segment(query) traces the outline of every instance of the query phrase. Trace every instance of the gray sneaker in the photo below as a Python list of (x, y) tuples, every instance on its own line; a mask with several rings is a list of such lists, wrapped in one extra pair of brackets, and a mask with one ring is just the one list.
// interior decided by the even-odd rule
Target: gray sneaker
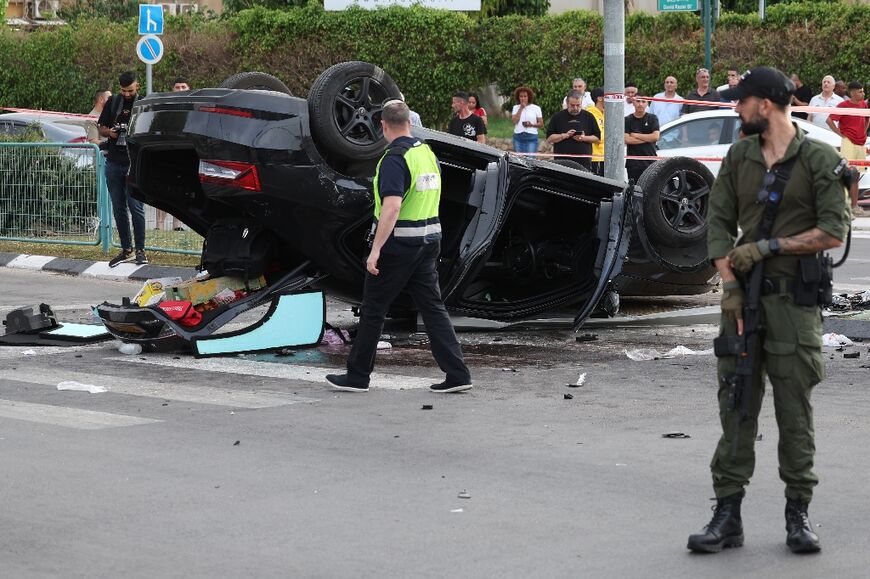
[(143, 249), (140, 249), (135, 251), (135, 264), (140, 265), (149, 264), (148, 259)]
[(133, 251), (129, 249), (122, 249), (115, 257), (110, 260), (108, 264), (110, 268), (113, 268), (120, 264), (134, 261)]

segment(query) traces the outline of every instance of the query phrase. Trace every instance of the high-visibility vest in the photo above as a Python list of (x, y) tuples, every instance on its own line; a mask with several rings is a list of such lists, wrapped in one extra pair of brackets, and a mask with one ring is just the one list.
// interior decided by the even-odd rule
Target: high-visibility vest
[(378, 186), (381, 164), (388, 155), (403, 155), (411, 176), (410, 186), (404, 194), (398, 219), (391, 236), (401, 243), (408, 245), (420, 245), (441, 239), (441, 225), (438, 215), (441, 192), (441, 181), (440, 170), (437, 159), (429, 146), (417, 140), (411, 147), (400, 145), (389, 148), (384, 154), (378, 163), (374, 181), (374, 195), (375, 199), (374, 220), (376, 226), (379, 219), (382, 205)]

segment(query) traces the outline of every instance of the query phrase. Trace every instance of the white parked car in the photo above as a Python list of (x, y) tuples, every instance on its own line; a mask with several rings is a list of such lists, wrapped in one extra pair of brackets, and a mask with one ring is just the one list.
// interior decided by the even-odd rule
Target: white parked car
[(25, 112), (12, 112), (0, 114), (0, 142), (4, 136), (14, 137), (22, 135), (30, 128), (37, 128), (44, 140), (49, 142), (69, 145), (61, 149), (64, 155), (74, 160), (77, 166), (81, 168), (93, 166), (95, 151), (91, 148), (83, 148), (80, 144), (87, 144), (87, 140), (85, 126), (97, 119), (84, 115), (68, 114), (55, 112), (34, 110)]
[[(721, 165), (721, 161), (711, 159), (724, 158), (730, 146), (739, 138), (740, 118), (733, 109), (719, 109), (688, 114), (668, 123), (662, 127), (658, 147), (658, 155), (664, 157), (685, 156), (699, 159), (716, 176)], [(791, 118), (809, 138), (831, 144), (839, 153), (840, 145), (840, 137), (831, 131), (820, 127), (800, 118)], [(861, 192), (862, 204), (870, 203), (870, 171), (866, 171), (862, 176), (859, 186)]]

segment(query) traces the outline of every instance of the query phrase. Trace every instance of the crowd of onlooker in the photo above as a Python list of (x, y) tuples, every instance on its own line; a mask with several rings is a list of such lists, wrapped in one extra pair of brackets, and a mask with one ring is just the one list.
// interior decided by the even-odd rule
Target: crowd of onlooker
[[(720, 108), (717, 103), (725, 102), (719, 92), (739, 84), (741, 76), (736, 68), (728, 68), (726, 84), (713, 88), (709, 69), (699, 68), (696, 72), (694, 88), (683, 96), (677, 92), (678, 83), (674, 75), (665, 77), (662, 90), (649, 99), (638, 96), (638, 86), (632, 82), (625, 82), (624, 97), (626, 168), (629, 178), (636, 179), (652, 161), (635, 157), (655, 157), (661, 127), (683, 115)], [(577, 163), (598, 174), (603, 174), (604, 136), (604, 92), (602, 88), (587, 89), (586, 80), (577, 77), (562, 102), (562, 110), (551, 115), (545, 129), (546, 140), (552, 147), (555, 160), (565, 164)], [(870, 102), (866, 101), (862, 83), (836, 80), (830, 75), (824, 76), (818, 95), (795, 73), (790, 77), (795, 85), (791, 105), (830, 108), (870, 108)], [(545, 127), (543, 110), (535, 103), (535, 91), (527, 85), (514, 89), (510, 120), (513, 124), (512, 147), (515, 152), (529, 154), (539, 152), (539, 131)], [(793, 111), (792, 115), (833, 131), (842, 138), (841, 153), (848, 160), (865, 160), (867, 156), (865, 147), (870, 130), (870, 117), (830, 113)], [(475, 93), (457, 92), (452, 99), (453, 117), (448, 126), (448, 133), (484, 143), (488, 125), (487, 115)], [(860, 208), (855, 208), (856, 213), (864, 214)]]

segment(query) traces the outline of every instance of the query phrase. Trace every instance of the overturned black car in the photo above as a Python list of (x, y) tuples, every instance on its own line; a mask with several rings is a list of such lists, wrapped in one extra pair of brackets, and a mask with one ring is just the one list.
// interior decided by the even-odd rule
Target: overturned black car
[[(238, 219), (264, 229), (273, 263), (264, 295), (314, 286), (350, 303), (359, 303), (365, 270), (365, 234), (372, 222), (372, 176), (384, 144), (379, 121), (382, 101), (399, 96), (399, 88), (382, 69), (364, 62), (346, 62), (331, 67), (319, 76), (306, 99), (294, 97), (281, 81), (264, 73), (241, 73), (226, 80), (221, 87), (182, 93), (158, 93), (137, 101), (127, 138), (131, 163), (129, 182), (134, 197), (176, 216), (204, 236), (216, 224)], [(441, 132), (415, 127), (412, 134), (431, 146), (441, 164), (443, 188), (440, 212), (443, 231), (440, 277), (445, 304), (452, 313), (495, 320), (514, 320), (573, 306), (578, 329), (607, 292), (658, 295), (707, 292), (712, 275), (704, 247), (706, 204), (712, 177), (701, 164), (681, 157), (655, 163), (636, 187), (592, 175), (579, 167), (522, 157)], [(122, 339), (152, 341), (177, 329), (157, 308), (104, 304), (97, 308), (110, 330)], [(232, 318), (233, 303), (204, 315), (200, 328), (184, 329), (186, 337), (213, 330), (210, 320)], [(147, 333), (118, 330), (133, 320), (153, 320)], [(395, 303), (396, 314), (412, 312), (410, 299)]]

